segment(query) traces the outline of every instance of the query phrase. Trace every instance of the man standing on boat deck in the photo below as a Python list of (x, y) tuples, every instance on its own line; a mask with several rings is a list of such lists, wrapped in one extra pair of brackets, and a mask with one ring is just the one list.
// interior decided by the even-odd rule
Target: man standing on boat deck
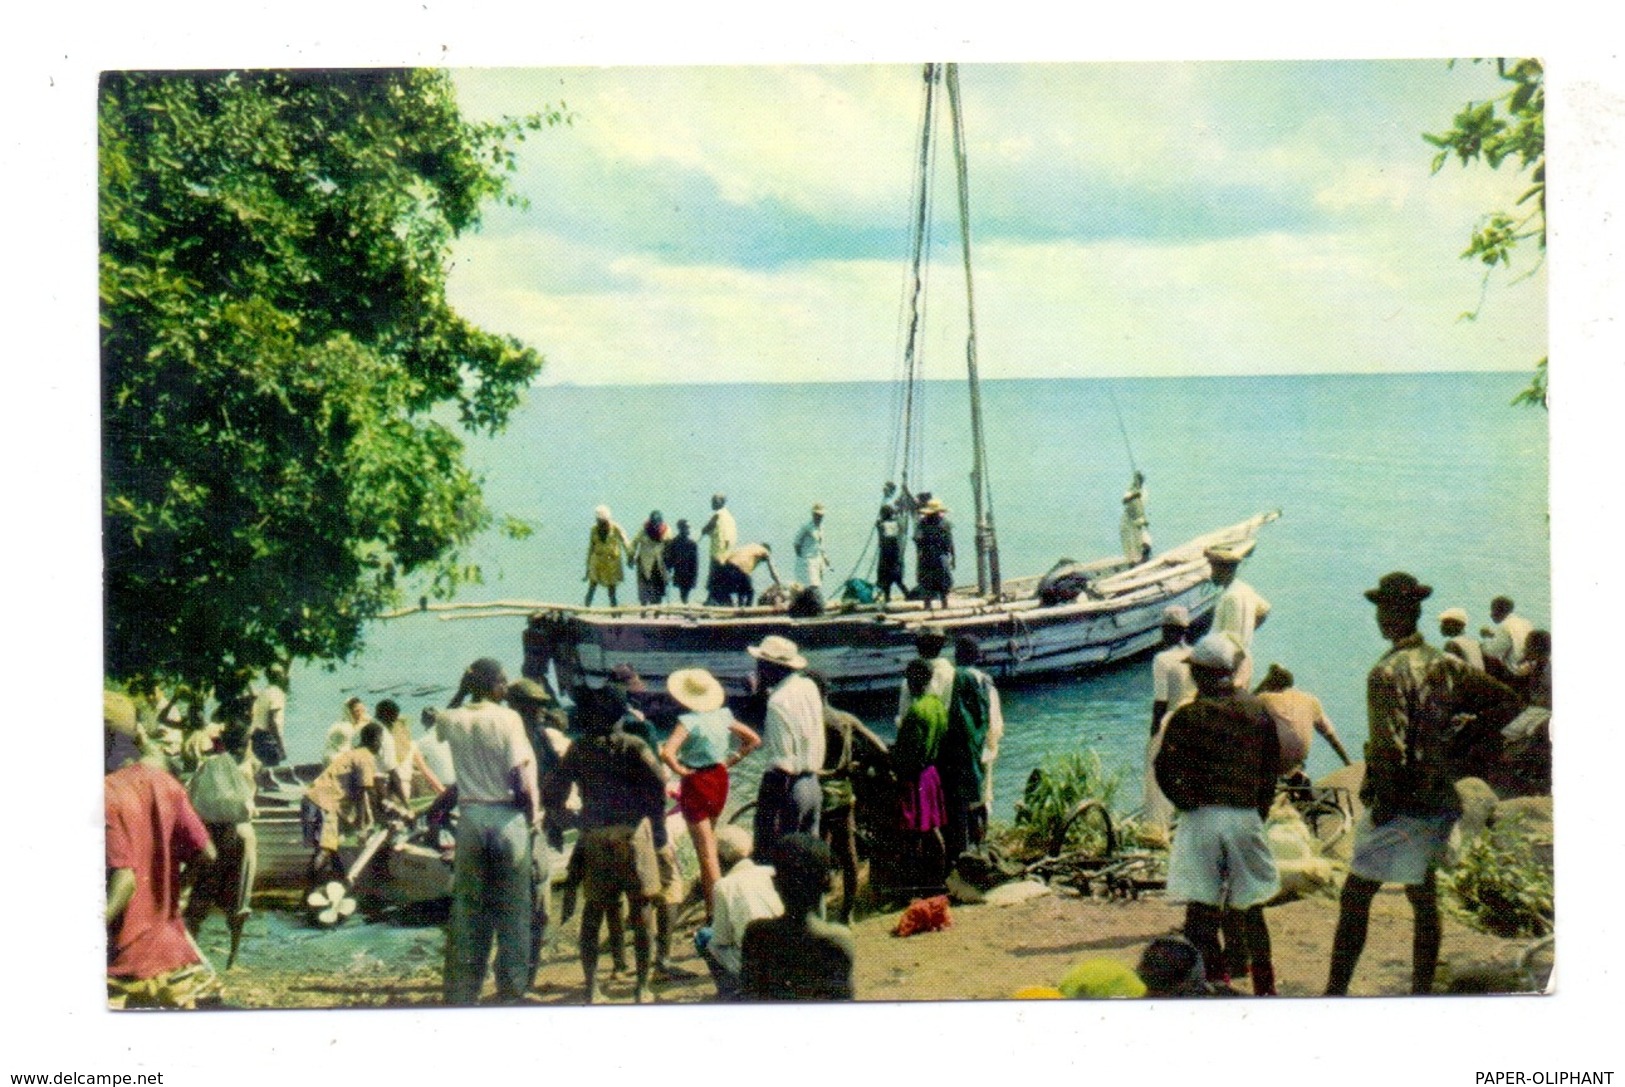
[(696, 541), (691, 537), (689, 521), (680, 518), (677, 522), (677, 535), (669, 541), (666, 547), (665, 559), (673, 584), (679, 595), (681, 603), (688, 604), (690, 595), (697, 582), (698, 574), (698, 550)]
[[(1414, 913), (1412, 993), (1431, 993), (1442, 937), (1434, 876), (1461, 808), (1454, 782), (1474, 772), (1483, 750), (1499, 750), (1500, 730), (1520, 710), (1519, 699), (1512, 690), (1453, 656), (1427, 645), (1417, 630), (1422, 604), (1433, 590), (1406, 572), (1392, 572), (1364, 594), (1376, 607), (1376, 625), (1393, 646), (1369, 672), (1367, 687), (1369, 722), (1365, 776), (1359, 793), (1366, 809), (1356, 826), (1350, 872), (1342, 890), (1326, 995), (1346, 995), (1366, 939), (1371, 902), (1383, 883), (1403, 884)], [(1458, 724), (1467, 714), (1476, 719), (1464, 727)]]
[(889, 603), (894, 585), (906, 600), (908, 592), (904, 580), (903, 535), (901, 523), (893, 506), (888, 503), (881, 505), (876, 523), (878, 561), (876, 577), (876, 588), (885, 602)]
[(671, 537), (671, 531), (659, 510), (654, 510), (636, 535), (631, 548), (631, 560), (636, 572), (639, 603), (645, 606), (661, 604), (665, 598), (669, 573), (666, 558), (667, 547)]
[(1469, 617), (1467, 612), (1460, 608), (1450, 608), (1439, 615), (1440, 633), (1445, 640), (1442, 647), (1444, 652), (1457, 656), (1479, 671), (1485, 671), (1484, 655), (1480, 642), (1466, 633)]
[(1130, 487), (1123, 497), (1123, 511), (1120, 529), (1123, 550), (1127, 561), (1136, 564), (1147, 561), (1152, 553), (1152, 543), (1144, 498), (1144, 474), (1135, 469), (1132, 476)]
[(791, 640), (771, 634), (746, 650), (757, 662), (756, 688), (767, 693), (762, 748), (769, 767), (761, 780), (754, 826), (754, 848), (758, 855), (772, 856), (772, 846), (782, 837), (796, 831), (818, 836), (823, 793), (817, 775), (825, 760), (826, 748), (822, 699), (814, 682), (802, 673), (808, 662)]
[(821, 588), (823, 572), (830, 566), (824, 547), (822, 524), (826, 509), (820, 502), (811, 508), (811, 518), (797, 533), (793, 546), (796, 558), (796, 579), (801, 585), (812, 588)]
[(919, 520), (915, 532), (917, 581), (928, 610), (936, 600), (945, 608), (952, 588), (955, 553), (951, 525), (945, 515), (950, 511), (939, 501), (932, 497), (919, 507)]
[(709, 537), (709, 564), (707, 576), (708, 588), (727, 556), (737, 546), (738, 532), (733, 515), (726, 507), (727, 497), (720, 492), (712, 496), (711, 502), (713, 513), (701, 530), (700, 537)]
[(1235, 578), (1241, 562), (1252, 552), (1254, 541), (1247, 540), (1230, 546), (1209, 548), (1203, 553), (1210, 565), (1212, 582), (1223, 590), (1215, 608), (1211, 631), (1231, 634), (1243, 652), (1243, 657), (1235, 672), (1235, 682), (1238, 689), (1247, 689), (1250, 685), (1253, 666), (1252, 644), (1255, 630), (1266, 621), (1272, 606), (1248, 584)]
[(444, 978), (445, 1001), (453, 1005), (477, 1003), (484, 982), (493, 941), (496, 947), (495, 976), (498, 999), (511, 1003), (521, 999), (530, 986), (533, 907), (532, 840), (541, 820), (536, 757), (518, 713), (503, 704), (508, 681), (499, 662), (485, 657), (469, 665), (448, 710), (424, 709), (425, 720), (434, 720), (437, 737), (450, 746), (458, 784), (456, 847), (451, 912), (447, 927)]

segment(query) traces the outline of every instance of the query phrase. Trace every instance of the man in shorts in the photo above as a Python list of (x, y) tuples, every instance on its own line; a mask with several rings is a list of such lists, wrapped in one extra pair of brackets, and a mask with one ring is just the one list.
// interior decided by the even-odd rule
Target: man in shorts
[[(598, 1000), (596, 976), (601, 923), (623, 893), (631, 900), (636, 977), (634, 998), (639, 1004), (648, 1001), (654, 902), (662, 887), (653, 826), (664, 819), (664, 788), (656, 756), (645, 741), (616, 727), (627, 707), (615, 689), (579, 687), (574, 693), (578, 731), (582, 734), (560, 761), (556, 772), (548, 777), (543, 793), (550, 845), (561, 848), (563, 827), (577, 825), (582, 830), (576, 848), (585, 899), (579, 941), (587, 1003)], [(580, 811), (572, 812), (565, 805), (573, 785), (580, 791)]]
[[(1498, 753), (1500, 729), (1519, 711), (1518, 695), (1463, 660), (1427, 644), (1417, 630), (1423, 602), (1433, 590), (1408, 573), (1396, 572), (1381, 577), (1378, 587), (1364, 593), (1376, 607), (1377, 626), (1393, 646), (1369, 673), (1366, 769), (1360, 795), (1366, 809), (1357, 824), (1351, 870), (1342, 890), (1326, 995), (1346, 995), (1365, 942), (1372, 899), (1383, 883), (1403, 884), (1414, 915), (1412, 993), (1431, 993), (1442, 937), (1434, 876), (1461, 808), (1454, 781), (1471, 773), (1473, 763)], [(1472, 724), (1457, 724), (1470, 716)]]
[(1213, 632), (1197, 643), (1188, 661), (1199, 691), (1196, 699), (1170, 714), (1154, 767), (1158, 784), (1180, 814), (1170, 854), (1167, 888), (1168, 899), (1187, 903), (1184, 935), (1201, 951), (1209, 980), (1222, 980), (1225, 968), (1218, 938), (1226, 907), (1241, 913), (1254, 995), (1272, 995), (1276, 992), (1269, 937), (1262, 906), (1279, 892), (1279, 877), (1264, 834), (1264, 821), (1273, 800), (1280, 763), (1278, 734), (1272, 718), (1255, 697), (1234, 687), (1234, 674), (1245, 654), (1231, 635)]

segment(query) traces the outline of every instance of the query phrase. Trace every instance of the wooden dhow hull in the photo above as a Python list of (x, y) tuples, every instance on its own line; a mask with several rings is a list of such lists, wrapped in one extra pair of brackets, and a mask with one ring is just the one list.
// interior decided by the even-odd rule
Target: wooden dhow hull
[(1081, 566), (1090, 573), (1089, 591), (1068, 603), (1044, 604), (1037, 595), (1039, 576), (1007, 582), (1001, 599), (991, 600), (957, 589), (946, 607), (928, 611), (918, 601), (886, 605), (831, 605), (822, 615), (792, 619), (782, 609), (675, 606), (607, 608), (548, 607), (531, 614), (525, 634), (525, 675), (541, 679), (551, 663), (562, 689), (604, 683), (615, 666), (629, 663), (651, 687), (659, 688), (670, 673), (684, 667), (705, 667), (716, 675), (730, 695), (744, 695), (755, 664), (745, 650), (769, 635), (787, 636), (830, 682), (832, 694), (854, 700), (894, 692), (906, 662), (915, 655), (914, 636), (925, 623), (941, 626), (951, 639), (969, 635), (977, 641), (984, 668), (998, 680), (1016, 681), (1096, 670), (1139, 655), (1159, 644), (1162, 609), (1171, 605), (1185, 606), (1197, 626), (1209, 616), (1219, 594), (1203, 551), (1253, 539), (1261, 527), (1279, 516), (1273, 511), (1204, 535), (1138, 565), (1112, 558)]

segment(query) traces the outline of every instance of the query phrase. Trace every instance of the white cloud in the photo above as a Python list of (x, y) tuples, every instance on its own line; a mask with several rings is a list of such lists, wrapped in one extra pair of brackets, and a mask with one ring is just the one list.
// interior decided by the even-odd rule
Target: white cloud
[[(1002, 65), (963, 70), (974, 208), (1006, 225), (979, 237), (976, 269), (984, 369), (991, 376), (1522, 368), (1545, 353), (1544, 276), (1512, 289), (1498, 284), (1477, 324), (1455, 321), (1479, 302), (1478, 270), (1456, 258), (1481, 214), (1515, 201), (1523, 183), (1508, 171), (1449, 168), (1431, 177), (1421, 132), (1439, 126), (1486, 81), (1482, 70), (1457, 79), (1437, 61), (1408, 64)], [(458, 73), (465, 108), (480, 116), (515, 110), (503, 104), (543, 92), (580, 112), (577, 124), (528, 144), (520, 184), (548, 192), (529, 216), (460, 243), (451, 296), (472, 319), (527, 340), (550, 357), (550, 381), (886, 379), (896, 367), (901, 260), (837, 259), (815, 244), (796, 256), (798, 232), (903, 227), (919, 102), (917, 66), (839, 68), (575, 69), (544, 73)], [(663, 234), (642, 227), (651, 189), (685, 173), (705, 177), (728, 208), (720, 221), (742, 227), (738, 252), (682, 243), (683, 221), (662, 215)], [(962, 301), (950, 181), (939, 191), (935, 281), (927, 345), (945, 377), (962, 365)], [(791, 213), (788, 259), (762, 260), (750, 217)], [(1104, 198), (1107, 220), (1078, 215)], [(692, 223), (714, 230), (719, 218), (695, 214)]]

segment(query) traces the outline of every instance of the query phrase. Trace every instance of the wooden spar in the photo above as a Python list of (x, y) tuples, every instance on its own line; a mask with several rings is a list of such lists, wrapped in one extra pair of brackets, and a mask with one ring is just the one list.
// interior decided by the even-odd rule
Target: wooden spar
[(926, 90), (919, 165), (920, 176), (919, 197), (911, 234), (911, 266), (910, 313), (904, 352), (905, 382), (901, 440), (899, 481), (904, 494), (911, 494), (910, 467), (915, 439), (915, 400), (919, 366), (918, 348), (921, 324), (921, 304), (924, 288), (921, 269), (927, 229), (935, 107), (936, 65), (928, 63), (923, 70)]
[(953, 132), (962, 252), (967, 300), (968, 325), (966, 347), (973, 444), (972, 482), (976, 523), (975, 529), (978, 573), (978, 592), (998, 596), (1001, 592), (1001, 579), (990, 486), (987, 477), (987, 462), (977, 360), (968, 194), (968, 174), (957, 63), (947, 63), (946, 78)]

